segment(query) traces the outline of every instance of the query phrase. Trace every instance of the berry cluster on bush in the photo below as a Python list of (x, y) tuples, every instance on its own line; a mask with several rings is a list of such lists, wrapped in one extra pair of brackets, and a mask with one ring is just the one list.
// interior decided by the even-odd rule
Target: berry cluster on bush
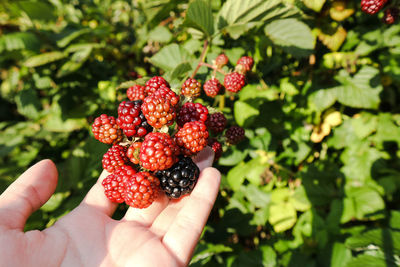
[(224, 88), (229, 92), (229, 97), (241, 90), (246, 84), (246, 73), (250, 72), (254, 64), (252, 57), (243, 57), (238, 60), (234, 71), (226, 73), (223, 86), (215, 76), (215, 71), (220, 71), (229, 61), (227, 55), (221, 54), (216, 59), (214, 64), (209, 66), (214, 70), (213, 77), (203, 83), (203, 89), (200, 81), (194, 78), (195, 73), (184, 81), (180, 88), (173, 90), (168, 82), (161, 76), (152, 77), (144, 84), (136, 84), (128, 88), (126, 92), (127, 99), (120, 102), (117, 109), (118, 118), (104, 114), (95, 119), (92, 125), (92, 131), (96, 139), (111, 146), (104, 155), (102, 161), (103, 169), (110, 173), (102, 182), (105, 194), (112, 202), (123, 203), (136, 208), (145, 208), (151, 205), (160, 193), (164, 192), (169, 198), (178, 198), (191, 192), (196, 184), (200, 171), (191, 158), (209, 145), (215, 152), (215, 162), (221, 157), (224, 145), (233, 145), (244, 139), (244, 129), (238, 126), (227, 127), (228, 122), (223, 112), (194, 101), (201, 96), (203, 90), (208, 97), (214, 97), (225, 92)]
[(373, 15), (384, 9), (384, 14), (382, 19), (383, 23), (388, 24), (392, 24), (396, 22), (399, 16), (400, 12), (400, 10), (398, 6), (394, 6), (396, 5), (390, 1), (386, 0), (361, 0), (361, 10), (366, 13), (370, 15)]

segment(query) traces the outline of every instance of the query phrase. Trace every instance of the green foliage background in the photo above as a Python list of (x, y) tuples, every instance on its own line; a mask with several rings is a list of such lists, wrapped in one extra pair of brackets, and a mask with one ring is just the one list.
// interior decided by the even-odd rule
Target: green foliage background
[[(235, 101), (228, 100), (222, 110), (228, 114), (229, 123), (245, 127), (247, 140), (237, 146), (229, 147), (215, 166), (224, 174), (219, 196), (191, 263), (195, 266), (394, 266), (400, 265), (400, 104), (400, 24), (388, 26), (381, 23), (379, 15), (369, 16), (360, 12), (359, 1), (300, 0), (193, 0), (139, 0), (135, 1), (65, 0), (3, 1), (0, 7), (0, 193), (28, 167), (41, 159), (49, 158), (56, 162), (60, 176), (56, 194), (29, 219), (26, 230), (48, 227), (78, 204), (101, 172), (101, 157), (108, 147), (94, 140), (89, 130), (94, 118), (103, 113), (115, 115), (118, 102), (124, 98), (125, 90), (138, 75), (146, 77), (162, 74), (176, 88), (196, 67), (205, 40), (210, 41), (205, 61), (209, 63), (221, 52), (228, 54), (231, 69), (241, 55), (251, 55), (255, 60), (255, 66), (246, 86), (238, 95)], [(204, 96), (201, 101), (218, 109), (220, 103)], [(203, 66), (196, 77), (204, 80), (211, 75)], [(115, 216), (121, 216), (126, 208), (121, 206)]]

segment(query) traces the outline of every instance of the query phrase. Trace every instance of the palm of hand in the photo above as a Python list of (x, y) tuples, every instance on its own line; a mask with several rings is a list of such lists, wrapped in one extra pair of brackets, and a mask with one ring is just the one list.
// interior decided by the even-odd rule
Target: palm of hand
[(106, 174), (102, 175), (78, 207), (58, 221), (52, 226), (43, 231), (37, 231), (21, 232), (28, 216), (35, 210), (45, 203), (54, 190), (57, 182), (57, 175), (54, 165), (49, 161), (43, 161), (26, 172), (0, 197), (0, 267), (4, 262), (11, 266), (182, 266), (187, 264), (204, 226), (217, 194), (220, 177), (219, 172), (212, 168), (203, 169), (211, 164), (213, 155), (206, 151), (197, 163), (203, 170), (197, 185), (191, 195), (177, 200), (168, 200), (165, 195), (160, 196), (149, 208), (141, 210), (129, 208), (123, 219), (119, 220), (114, 220), (110, 217), (116, 209), (116, 204), (110, 202), (104, 195), (101, 183)]

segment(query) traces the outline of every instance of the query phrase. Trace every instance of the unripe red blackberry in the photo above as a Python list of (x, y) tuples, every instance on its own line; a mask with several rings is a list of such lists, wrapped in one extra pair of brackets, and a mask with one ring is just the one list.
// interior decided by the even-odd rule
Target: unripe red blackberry
[(118, 117), (117, 122), (119, 126), (128, 137), (134, 136), (141, 137), (146, 135), (147, 133), (152, 131), (152, 128), (147, 121), (144, 115), (141, 111), (142, 100), (138, 100), (134, 101), (125, 101), (121, 102), (118, 108)]
[(237, 61), (236, 70), (237, 71), (242, 74), (246, 74), (247, 72), (251, 70), (254, 64), (254, 61), (252, 57), (248, 56), (243, 56)]
[(152, 95), (145, 98), (143, 103), (141, 109), (148, 123), (155, 128), (158, 129), (162, 128), (165, 125), (169, 126), (173, 124), (175, 120), (176, 116), (176, 105), (173, 105), (169, 99), (161, 98), (157, 96)]
[(382, 9), (385, 4), (386, 4), (388, 0), (361, 0), (361, 7), (362, 11), (366, 13), (371, 15), (375, 14)]
[(217, 56), (215, 60), (215, 64), (219, 69), (226, 65), (229, 61), (228, 57), (224, 54), (221, 54)]
[(207, 141), (209, 134), (206, 125), (200, 121), (189, 122), (185, 123), (183, 127), (179, 129), (179, 130), (175, 135), (175, 139), (176, 143), (181, 149), (181, 153), (188, 156), (193, 155), (197, 153), (203, 149), (207, 145)]
[(167, 99), (170, 101), (171, 105), (176, 106), (179, 104), (180, 98), (176, 93), (169, 88), (167, 87), (162, 87), (158, 89), (151, 95), (154, 97), (158, 98)]
[(166, 170), (156, 172), (155, 174), (159, 179), (161, 188), (169, 198), (177, 199), (184, 195), (189, 194), (193, 189), (196, 184), (200, 174), (200, 171), (198, 167), (192, 160), (190, 157), (183, 157), (181, 156), (178, 162), (170, 168)]
[(236, 72), (232, 72), (232, 73), (227, 74), (224, 79), (224, 85), (227, 90), (231, 92), (236, 93), (238, 92), (244, 87), (245, 83), (245, 76), (242, 74)]
[(154, 76), (146, 82), (145, 86), (145, 90), (146, 96), (152, 95), (155, 91), (161, 87), (170, 87), (168, 83), (163, 77), (159, 76)]
[(138, 100), (144, 100), (145, 96), (146, 98), (145, 87), (140, 85), (139, 85), (135, 85), (133, 86), (128, 88), (126, 93), (129, 100), (133, 101)]
[(142, 167), (151, 171), (163, 170), (171, 167), (177, 160), (179, 153), (179, 148), (176, 144), (174, 140), (166, 133), (154, 132), (147, 135), (142, 143), (139, 156), (140, 164)]
[(125, 184), (130, 177), (136, 173), (136, 170), (130, 166), (126, 165), (124, 165), (116, 169), (113, 173), (109, 175), (102, 181), (102, 186), (103, 184), (105, 194), (110, 201), (120, 203), (124, 202), (125, 186)]
[(203, 88), (203, 89), (207, 96), (211, 97), (215, 97), (221, 91), (222, 87), (218, 79), (214, 78), (212, 78), (204, 83)]
[(390, 7), (392, 8), (388, 8), (385, 10), (383, 19), (382, 19), (384, 23), (390, 25), (394, 23), (395, 23), (399, 16), (400, 11), (399, 9), (395, 7)]
[(120, 145), (116, 144), (109, 148), (108, 150), (103, 156), (102, 163), (103, 169), (111, 173), (116, 169), (120, 167), (129, 161), (126, 155), (126, 148)]
[(92, 125), (92, 131), (96, 139), (106, 144), (113, 144), (118, 142), (122, 140), (123, 136), (122, 130), (121, 130), (113, 116), (109, 116), (105, 114), (100, 115), (102, 116), (97, 117), (94, 121)]
[(201, 90), (201, 83), (195, 79), (191, 78), (189, 78), (182, 84), (181, 93), (181, 94), (187, 97), (196, 98), (199, 96), (200, 96)]
[(142, 142), (133, 142), (135, 143), (131, 144), (127, 150), (126, 155), (131, 162), (135, 164), (139, 164), (140, 161), (139, 160), (140, 149), (142, 144)]
[(213, 149), (214, 153), (214, 162), (218, 161), (219, 159), (222, 155), (223, 150), (222, 149), (222, 144), (217, 141), (217, 139), (213, 138), (212, 138), (208, 140), (208, 146), (209, 146)]
[(159, 187), (160, 183), (158, 178), (152, 174), (148, 172), (138, 172), (130, 177), (125, 184), (125, 189), (124, 200), (126, 204), (132, 207), (140, 209), (146, 208), (150, 206), (158, 196), (160, 190)]
[(183, 105), (182, 106), (177, 116), (177, 123), (179, 127), (183, 127), (184, 124), (188, 122), (195, 121), (200, 121), (204, 122), (207, 120), (208, 116), (208, 111), (207, 107), (199, 103), (188, 102)]
[(243, 140), (245, 136), (245, 132), (244, 129), (238, 126), (231, 126), (225, 133), (226, 141), (228, 145), (233, 145), (238, 143), (242, 140)]
[(206, 122), (206, 125), (210, 131), (211, 130), (214, 133), (218, 133), (222, 132), (225, 128), (227, 124), (227, 120), (223, 113), (219, 112), (215, 112), (217, 113), (209, 114), (208, 118)]

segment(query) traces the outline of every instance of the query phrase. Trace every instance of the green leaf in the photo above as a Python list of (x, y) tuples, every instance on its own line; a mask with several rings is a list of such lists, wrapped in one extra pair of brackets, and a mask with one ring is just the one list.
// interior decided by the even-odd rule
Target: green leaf
[(89, 57), (92, 51), (92, 47), (88, 47), (86, 48), (78, 51), (73, 54), (69, 61), (66, 62), (59, 70), (56, 75), (58, 78), (63, 77), (70, 74), (75, 72), (79, 69), (81, 68), (81, 67)]
[(245, 176), (248, 170), (245, 167), (246, 164), (243, 162), (241, 162), (229, 171), (227, 175), (227, 179), (228, 183), (234, 191), (238, 190), (243, 183), (245, 179)]
[(350, 198), (354, 205), (355, 214), (355, 218), (361, 220), (366, 219), (370, 219), (374, 220), (382, 217), (383, 216), (379, 216), (379, 212), (382, 212), (385, 208), (385, 204), (382, 198), (378, 192), (368, 187), (351, 187), (346, 190), (347, 197)]
[(272, 19), (290, 17), (297, 13), (297, 9), (292, 6), (290, 6), (280, 0), (271, 0), (267, 1), (261, 0), (227, 0), (221, 8), (217, 18), (217, 28), (221, 31), (230, 33), (233, 38), (237, 38), (242, 34), (253, 27), (254, 27), (261, 23), (268, 21)]
[(275, 20), (267, 25), (264, 29), (265, 33), (273, 42), (275, 44), (280, 46), (288, 52), (296, 56), (304, 56), (309, 55), (312, 51), (314, 47), (315, 43), (315, 39), (311, 32), (311, 29), (304, 23), (296, 19), (291, 18), (285, 19)]
[(233, 166), (237, 164), (243, 160), (247, 156), (248, 152), (247, 150), (242, 150), (238, 149), (235, 147), (230, 146), (227, 151), (224, 152), (222, 156), (219, 160), (218, 162), (220, 165), (227, 166)]
[(301, 185), (295, 189), (294, 193), (290, 199), (289, 200), (292, 204), (296, 210), (304, 212), (305, 211), (309, 210), (311, 207), (311, 203), (308, 198), (308, 197), (304, 188), (305, 187)]
[(19, 113), (31, 119), (37, 119), (39, 115), (39, 112), (41, 108), (41, 104), (38, 96), (35, 90), (31, 89), (27, 89), (19, 92), (15, 99)]
[(157, 42), (163, 43), (167, 43), (171, 40), (173, 36), (171, 32), (164, 26), (158, 26), (156, 27), (150, 31), (148, 38), (150, 40)]
[(369, 66), (365, 66), (352, 78), (345, 70), (341, 70), (335, 78), (343, 85), (336, 88), (336, 92), (338, 101), (343, 104), (351, 107), (358, 108), (362, 108), (377, 109), (380, 103), (380, 99), (379, 95), (383, 88), (380, 83), (379, 74), (379, 70)]
[(87, 28), (83, 28), (78, 30), (73, 31), (61, 39), (57, 41), (57, 45), (60, 47), (64, 47), (66, 46), (75, 39), (84, 34), (91, 32), (91, 29)]
[(0, 37), (0, 52), (5, 51), (3, 50), (10, 51), (23, 49), (32, 50), (36, 50), (40, 47), (40, 42), (38, 38), (33, 33), (27, 32), (14, 32), (16, 33), (4, 34)]
[(374, 257), (376, 256), (365, 254), (363, 254), (351, 259), (347, 264), (346, 267), (388, 267), (387, 263), (384, 258)]
[(352, 254), (350, 250), (342, 243), (335, 242), (333, 245), (332, 249), (331, 264), (330, 266), (333, 267), (340, 267), (345, 266), (348, 261), (352, 258)]
[(13, 3), (17, 8), (18, 9), (26, 14), (30, 19), (35, 20), (52, 20), (56, 18), (54, 14), (54, 7), (44, 1), (15, 1), (17, 2)]
[(277, 256), (275, 251), (274, 251), (272, 247), (265, 245), (259, 247), (259, 250), (261, 250), (263, 256), (262, 265), (265, 267), (273, 267), (277, 266), (276, 261)]
[(62, 52), (58, 51), (52, 51), (54, 52), (41, 53), (43, 54), (36, 55), (29, 58), (24, 62), (24, 65), (28, 67), (35, 67), (47, 64), (51, 62), (57, 61), (66, 57), (66, 54)]
[(199, 30), (209, 37), (213, 35), (214, 31), (214, 21), (211, 7), (208, 1), (202, 0), (196, 0), (191, 2), (188, 8), (184, 23), (185, 26), (191, 27)]
[(327, 0), (305, 0), (303, 1), (304, 5), (313, 10), (316, 12), (320, 12), (323, 6), (326, 1)]
[(308, 100), (309, 104), (315, 108), (318, 112), (321, 112), (325, 110), (331, 106), (335, 103), (337, 99), (336, 94), (336, 88), (329, 88), (327, 89), (321, 89), (314, 92), (309, 96)]
[(170, 71), (175, 69), (180, 64), (189, 60), (190, 58), (188, 52), (177, 44), (172, 44), (162, 48), (159, 52), (152, 57), (150, 58), (150, 62), (157, 67), (158, 67), (166, 71)]
[(61, 204), (64, 199), (70, 195), (70, 192), (59, 192), (61, 193), (56, 193), (52, 195), (48, 201), (40, 208), (42, 211), (49, 212), (56, 210)]
[(269, 210), (269, 221), (272, 226), (277, 233), (285, 231), (293, 227), (296, 222), (297, 218), (296, 211), (292, 204), (288, 202), (281, 202), (279, 203), (272, 203)]
[(243, 126), (248, 126), (251, 121), (250, 120), (251, 118), (256, 116), (260, 114), (260, 112), (256, 106), (248, 104), (248, 103), (240, 101), (235, 101), (234, 108), (234, 113), (235, 119), (239, 126), (245, 127)]

